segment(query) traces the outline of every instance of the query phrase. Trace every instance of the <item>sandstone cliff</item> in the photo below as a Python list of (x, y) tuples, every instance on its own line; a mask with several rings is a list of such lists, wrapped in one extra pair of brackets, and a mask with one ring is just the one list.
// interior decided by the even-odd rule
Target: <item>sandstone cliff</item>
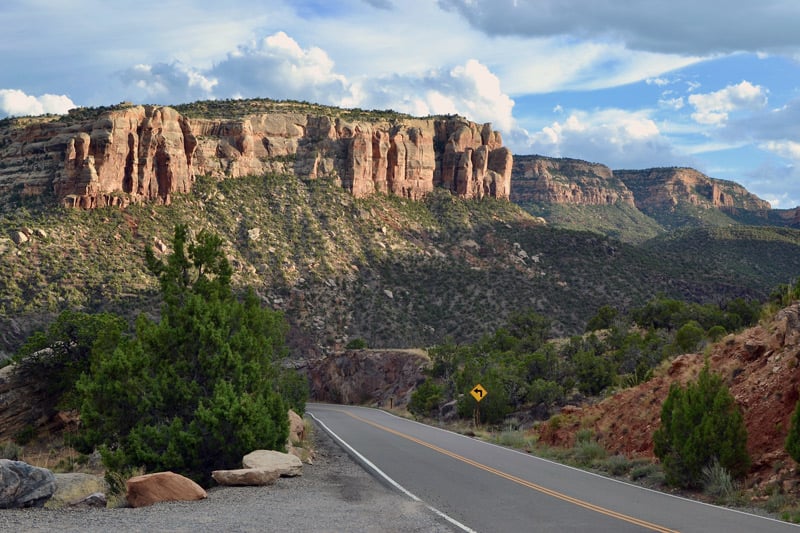
[(511, 197), (512, 201), (523, 204), (535, 203), (589, 205), (612, 205), (620, 203), (634, 207), (634, 196), (625, 184), (605, 165), (565, 158), (553, 158), (534, 155), (530, 156), (515, 156), (513, 163), (512, 176), (514, 187)]
[(66, 206), (89, 208), (143, 201), (170, 202), (171, 194), (189, 192), (196, 176), (207, 175), (221, 179), (276, 172), (312, 178), (332, 177), (358, 198), (378, 192), (418, 199), (439, 185), (464, 198), (487, 197), (509, 198), (513, 156), (489, 124), (478, 125), (456, 116), (417, 119), (411, 117), (387, 119), (365, 115), (361, 120), (347, 121), (335, 115), (334, 108), (313, 107), (314, 112), (253, 108), (251, 113), (223, 118), (190, 118), (169, 107), (122, 105), (98, 111), (77, 110), (64, 117), (11, 119), (0, 122), (0, 194), (38, 195), (51, 193)]
[(634, 194), (637, 207), (644, 211), (656, 209), (661, 210), (669, 210), (682, 203), (703, 208), (716, 208), (730, 214), (735, 214), (739, 211), (768, 211), (771, 207), (769, 203), (748, 192), (745, 188), (733, 182), (711, 178), (691, 168), (655, 168), (643, 170), (619, 170), (614, 172)]

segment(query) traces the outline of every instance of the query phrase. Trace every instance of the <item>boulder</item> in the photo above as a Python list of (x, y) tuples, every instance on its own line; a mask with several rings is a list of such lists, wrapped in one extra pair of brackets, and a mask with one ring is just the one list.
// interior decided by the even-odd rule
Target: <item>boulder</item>
[(24, 462), (5, 459), (0, 459), (0, 509), (35, 507), (42, 507), (46, 501), (52, 497), (56, 490), (56, 482), (54, 474), (49, 470), (33, 466)]
[(11, 240), (16, 244), (19, 245), (29, 242), (29, 238), (24, 232), (17, 230), (15, 230), (10, 233)]
[(244, 468), (269, 470), (278, 472), (281, 476), (290, 477), (302, 475), (302, 461), (297, 457), (293, 455), (272, 450), (257, 450), (245, 456), (242, 462)]
[(218, 484), (226, 486), (262, 486), (274, 484), (281, 475), (279, 471), (275, 470), (252, 468), (245, 468), (234, 470), (217, 470), (212, 472), (212, 477)]
[(126, 497), (128, 504), (132, 507), (141, 507), (164, 501), (193, 501), (207, 498), (207, 492), (195, 482), (183, 476), (170, 472), (159, 472), (133, 477), (126, 481)]
[(56, 491), (50, 500), (46, 503), (45, 507), (54, 509), (61, 508), (72, 505), (87, 498), (91, 495), (99, 493), (103, 494), (108, 491), (108, 485), (102, 476), (94, 475), (83, 473), (62, 473), (60, 474), (55, 474), (56, 486)]
[(290, 429), (289, 434), (289, 439), (290, 443), (299, 443), (303, 441), (305, 436), (305, 425), (303, 419), (296, 413), (292, 410), (288, 411)]

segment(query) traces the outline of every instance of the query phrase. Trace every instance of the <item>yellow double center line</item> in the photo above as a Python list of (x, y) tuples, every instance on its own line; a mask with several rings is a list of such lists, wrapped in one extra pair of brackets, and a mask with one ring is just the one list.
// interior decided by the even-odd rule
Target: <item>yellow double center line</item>
[(475, 467), (526, 487), (592, 511), (655, 531), (665, 533), (677, 533), (677, 531), (670, 529), (611, 510), (587, 502), (553, 490), (501, 471), (421, 440), (350, 413), (345, 412), (351, 417), (376, 428), (413, 442)]

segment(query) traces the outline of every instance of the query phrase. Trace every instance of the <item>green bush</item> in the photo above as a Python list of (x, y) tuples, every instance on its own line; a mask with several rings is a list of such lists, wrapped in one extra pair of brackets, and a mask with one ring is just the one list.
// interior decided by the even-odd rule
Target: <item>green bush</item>
[(701, 342), (705, 338), (705, 333), (702, 327), (698, 322), (691, 320), (679, 328), (676, 333), (675, 340), (675, 344), (678, 350), (683, 353), (692, 352), (696, 350)]
[(427, 378), (422, 384), (418, 386), (411, 396), (408, 406), (408, 410), (413, 414), (419, 416), (430, 416), (439, 405), (443, 397), (443, 388), (439, 385), (431, 378)]
[(553, 381), (537, 378), (529, 385), (527, 393), (527, 400), (533, 405), (543, 404), (545, 407), (549, 408), (558, 402), (562, 401), (564, 397), (564, 390), (559, 384)]
[(573, 356), (572, 360), (574, 367), (575, 375), (578, 381), (577, 386), (581, 393), (591, 395), (596, 395), (613, 383), (615, 376), (612, 368), (608, 361), (601, 356), (597, 355), (592, 351), (580, 351)]
[(75, 408), (74, 388), (79, 376), (90, 369), (90, 355), (96, 343), (101, 342), (116, 343), (128, 327), (125, 321), (120, 317), (109, 313), (91, 314), (67, 310), (61, 313), (45, 332), (37, 332), (30, 336), (14, 357), (21, 367), (43, 378), (48, 395), (54, 406), (60, 403), (63, 408)]
[(118, 472), (141, 466), (148, 471), (173, 470), (204, 484), (210, 484), (212, 470), (237, 467), (243, 455), (257, 449), (282, 449), (288, 436), (288, 407), (278, 390), (293, 389), (294, 401), (304, 400), (299, 382), (287, 378), (276, 362), (284, 355), (285, 322), (279, 313), (263, 308), (253, 291), (240, 300), (233, 296), (230, 285), (231, 269), (222, 250), (220, 237), (201, 231), (195, 243), (187, 244), (187, 228), (179, 225), (175, 230), (172, 253), (164, 263), (147, 250), (148, 268), (159, 277), (164, 303), (159, 323), (139, 316), (134, 337), (123, 337), (116, 346), (101, 343), (93, 350), (91, 371), (83, 375), (76, 385), (81, 397), (82, 430), (77, 443), (84, 452), (98, 446), (108, 469)]
[(800, 462), (800, 401), (797, 402), (792, 416), (789, 431), (785, 443), (785, 448), (787, 452), (796, 462)]
[(661, 425), (654, 435), (654, 453), (662, 461), (667, 483), (686, 488), (700, 488), (703, 483), (703, 469), (715, 461), (735, 478), (744, 477), (750, 465), (750, 459), (746, 450), (747, 434), (742, 416), (731, 394), (718, 375), (711, 374), (707, 363), (695, 383), (689, 383), (685, 389), (673, 384), (663, 405), (661, 415)]
[(367, 348), (367, 341), (362, 338), (354, 338), (346, 344), (345, 348), (349, 350), (356, 350), (363, 349)]

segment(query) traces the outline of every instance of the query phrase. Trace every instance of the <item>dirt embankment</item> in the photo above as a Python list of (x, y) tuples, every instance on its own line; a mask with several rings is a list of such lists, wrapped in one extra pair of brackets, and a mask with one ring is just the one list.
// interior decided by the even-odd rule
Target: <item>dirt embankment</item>
[[(748, 482), (756, 486), (779, 481), (785, 491), (800, 492), (800, 483), (793, 481), (796, 464), (785, 451), (784, 446), (792, 414), (799, 397), (800, 367), (800, 304), (795, 304), (780, 311), (768, 322), (735, 335), (729, 335), (713, 347), (708, 357), (712, 371), (722, 376), (742, 411), (748, 433), (747, 447), (753, 463)], [(551, 424), (542, 424), (541, 439), (553, 445), (572, 446), (578, 429), (590, 428), (600, 443), (612, 454), (622, 454), (633, 457), (653, 457), (653, 434), (660, 424), (661, 408), (672, 383), (684, 384), (696, 379), (705, 362), (704, 354), (685, 354), (674, 359), (669, 366), (648, 382), (622, 391), (594, 405), (587, 407), (568, 406), (563, 409), (558, 429)]]

